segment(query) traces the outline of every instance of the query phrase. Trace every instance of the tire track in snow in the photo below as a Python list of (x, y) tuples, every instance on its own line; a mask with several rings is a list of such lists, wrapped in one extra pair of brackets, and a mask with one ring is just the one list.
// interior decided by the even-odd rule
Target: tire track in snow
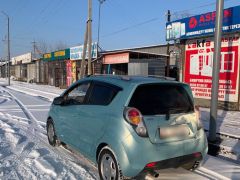
[[(14, 162), (12, 165), (12, 170), (8, 173), (7, 178), (8, 179), (14, 175), (18, 168), (24, 161), (27, 157), (36, 147), (40, 143), (45, 146), (49, 149), (56, 153), (57, 158), (63, 160), (67, 167), (63, 167), (70, 173), (74, 173), (72, 166), (72, 163), (79, 165), (79, 161), (78, 163), (75, 158), (70, 156), (69, 154), (64, 153), (65, 157), (63, 157), (58, 154), (63, 154), (63, 152), (58, 148), (54, 148), (47, 143), (46, 133), (41, 125), (39, 125), (38, 121), (24, 105), (13, 95), (4, 89), (2, 92), (8, 93), (12, 98), (19, 106), (23, 111), (27, 118), (28, 125), (26, 128), (26, 122), (25, 124), (21, 123), (18, 119), (17, 123), (21, 130), (22, 130), (26, 131), (21, 133), (27, 136), (28, 142), (29, 143), (25, 145), (23, 149), (18, 155), (14, 156)], [(89, 179), (96, 179), (96, 171), (90, 168), (88, 168), (84, 167), (83, 163), (80, 163), (81, 166), (78, 168), (81, 168), (86, 171), (85, 173), (90, 175)], [(8, 117), (4, 117), (5, 122), (11, 120), (16, 121), (16, 115), (15, 118), (10, 118), (7, 114)], [(43, 167), (38, 162), (37, 163), (38, 167)]]

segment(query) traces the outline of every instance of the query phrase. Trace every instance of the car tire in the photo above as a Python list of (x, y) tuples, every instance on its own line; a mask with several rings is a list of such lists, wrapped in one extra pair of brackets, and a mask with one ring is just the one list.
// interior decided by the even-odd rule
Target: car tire
[(60, 145), (60, 141), (58, 139), (56, 135), (53, 121), (50, 119), (47, 121), (47, 135), (50, 146), (51, 145), (55, 147), (55, 146), (59, 146)]
[(107, 146), (105, 146), (100, 152), (98, 158), (98, 167), (99, 175), (101, 180), (109, 180), (107, 179), (114, 180), (118, 180), (127, 179), (123, 177), (122, 174), (119, 164), (115, 155), (113, 151)]
[(194, 171), (200, 167), (201, 161), (195, 161), (195, 162), (188, 164), (184, 166), (182, 167), (187, 170)]

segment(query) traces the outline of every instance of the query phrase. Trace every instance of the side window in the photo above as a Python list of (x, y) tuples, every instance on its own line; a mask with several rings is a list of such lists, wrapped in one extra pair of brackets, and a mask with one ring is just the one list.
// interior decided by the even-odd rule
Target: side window
[(69, 92), (68, 93), (66, 96), (66, 103), (69, 104), (77, 105), (85, 103), (84, 102), (84, 100), (90, 85), (90, 82), (85, 82), (87, 83), (83, 83), (79, 85), (73, 89)]
[(113, 87), (105, 85), (98, 84), (94, 84), (93, 88), (92, 89), (91, 94), (89, 98), (89, 104), (94, 105), (106, 105), (110, 104), (114, 97), (115, 97), (119, 90)]

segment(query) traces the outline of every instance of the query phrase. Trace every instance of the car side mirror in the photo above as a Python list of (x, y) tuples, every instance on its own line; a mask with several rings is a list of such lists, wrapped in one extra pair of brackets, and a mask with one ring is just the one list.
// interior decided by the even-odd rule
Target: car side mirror
[(64, 98), (61, 96), (54, 98), (53, 103), (55, 105), (62, 105), (64, 102)]

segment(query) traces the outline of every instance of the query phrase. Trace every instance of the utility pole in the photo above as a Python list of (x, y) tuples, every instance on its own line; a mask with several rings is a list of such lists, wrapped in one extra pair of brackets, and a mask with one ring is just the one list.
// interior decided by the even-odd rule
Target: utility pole
[(33, 60), (36, 59), (36, 41), (34, 40), (35, 41), (31, 42), (33, 45), (33, 59), (32, 57)]
[(80, 71), (80, 78), (83, 78), (85, 74), (85, 68), (86, 70), (85, 65), (86, 51), (87, 46), (88, 34), (88, 23), (87, 21), (86, 31), (85, 32), (84, 41), (83, 52), (81, 64)]
[[(8, 60), (7, 55), (4, 57), (4, 63), (3, 64), (5, 65), (4, 68), (5, 66), (4, 71), (5, 69), (4, 79), (5, 77), (7, 81), (7, 70), (8, 66), (7, 68), (7, 64), (6, 60), (7, 62), (6, 57)], [(6, 45), (7, 43), (6, 44), (7, 40), (5, 39), (7, 39), (6, 35), (2, 41), (4, 45), (4, 54), (7, 54), (7, 51)]]
[(10, 24), (9, 20), (10, 22), (9, 17), (3, 10), (2, 13), (3, 14), (7, 17), (7, 30), (8, 36), (7, 34), (8, 48), (8, 67), (7, 65), (8, 73), (8, 86), (10, 86)]
[(216, 125), (217, 117), (218, 99), (219, 79), (220, 66), (221, 52), (221, 44), (222, 30), (223, 14), (224, 0), (217, 0), (216, 11), (215, 31), (214, 38), (214, 56), (213, 63), (212, 82), (211, 102), (210, 116), (209, 133), (209, 141), (213, 141), (212, 142), (216, 141)]
[(88, 75), (92, 75), (92, 68), (91, 64), (92, 60), (92, 0), (88, 0)]
[[(167, 61), (166, 76), (169, 77), (170, 65), (170, 49), (169, 51), (170, 47), (169, 48), (170, 45), (168, 40), (167, 47), (167, 56), (168, 54)], [(170, 10), (168, 10), (167, 15), (167, 22), (170, 22), (171, 20), (171, 15)]]
[(100, 26), (101, 18), (101, 5), (107, 0), (99, 0), (99, 8), (98, 21), (98, 34), (97, 43), (99, 47), (100, 30)]
[(90, 75), (92, 74), (91, 61), (91, 52), (92, 36), (91, 28), (92, 16), (92, 0), (88, 0), (88, 18), (86, 26), (85, 36), (84, 38), (83, 55), (81, 65), (80, 74), (80, 78), (83, 78), (85, 74), (85, 67), (86, 51), (88, 47), (88, 75)]

